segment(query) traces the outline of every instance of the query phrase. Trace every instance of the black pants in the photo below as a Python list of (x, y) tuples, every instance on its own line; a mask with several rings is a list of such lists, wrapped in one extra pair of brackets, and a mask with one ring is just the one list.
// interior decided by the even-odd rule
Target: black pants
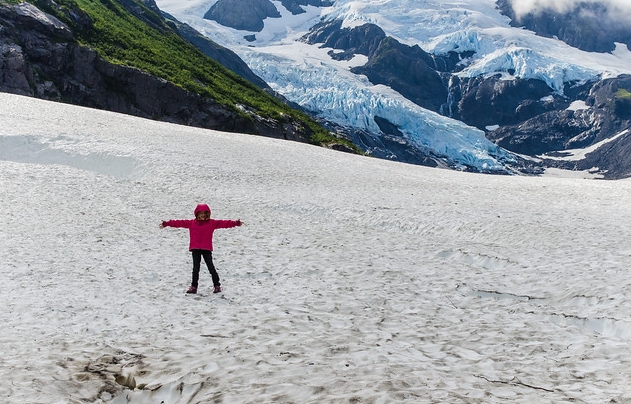
[(219, 276), (214, 266), (212, 259), (212, 251), (206, 250), (196, 249), (192, 250), (193, 264), (192, 281), (191, 285), (197, 288), (198, 287), (199, 275), (202, 256), (205, 262), (212, 277), (214, 287), (215, 286), (220, 286), (220, 281)]

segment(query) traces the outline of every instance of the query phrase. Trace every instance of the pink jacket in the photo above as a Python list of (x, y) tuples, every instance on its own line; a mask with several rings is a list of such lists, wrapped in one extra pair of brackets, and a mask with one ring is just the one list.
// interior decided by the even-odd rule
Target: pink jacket
[[(217, 219), (201, 220), (194, 219), (192, 220), (173, 220), (165, 221), (161, 224), (165, 227), (184, 228), (189, 228), (190, 240), (189, 251), (194, 249), (213, 250), (212, 240), (215, 229), (224, 228), (232, 228), (240, 225), (240, 222), (232, 220), (215, 220)], [(211, 211), (206, 204), (199, 204), (195, 210), (195, 215), (201, 211)]]

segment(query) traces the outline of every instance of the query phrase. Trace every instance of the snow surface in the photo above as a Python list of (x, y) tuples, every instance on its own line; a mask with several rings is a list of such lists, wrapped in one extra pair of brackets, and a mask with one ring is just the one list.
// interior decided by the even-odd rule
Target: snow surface
[[(506, 78), (543, 79), (556, 93), (562, 93), (566, 82), (582, 82), (599, 77), (613, 77), (623, 73), (631, 73), (631, 53), (625, 45), (619, 45), (613, 54), (588, 53), (571, 47), (558, 40), (540, 37), (527, 30), (510, 27), (508, 18), (500, 14), (494, 0), (460, 0), (456, 2), (433, 0), (414, 1), (406, 0), (337, 0), (332, 7), (303, 6), (305, 13), (294, 16), (277, 1), (272, 1), (281, 14), (281, 18), (268, 18), (261, 33), (235, 30), (202, 18), (216, 1), (210, 0), (156, 0), (158, 6), (181, 21), (187, 23), (214, 41), (233, 50), (263, 79), (274, 89), (290, 100), (320, 114), (333, 122), (380, 133), (373, 116), (383, 117), (398, 126), (408, 141), (423, 150), (430, 149), (458, 165), (469, 165), (485, 171), (502, 171), (507, 155), (486, 139), (483, 132), (419, 107), (385, 86), (373, 86), (365, 77), (350, 74), (349, 67), (365, 64), (365, 57), (349, 62), (332, 60), (326, 53), (332, 49), (323, 49), (297, 41), (314, 25), (322, 20), (341, 19), (347, 28), (371, 22), (380, 26), (387, 34), (408, 45), (418, 45), (430, 53), (445, 54), (450, 51), (475, 51), (475, 55), (459, 75), (469, 77), (501, 72)], [(247, 35), (255, 35), (256, 41), (250, 42), (243, 38)]]
[[(3, 308), (0, 312), (0, 400), (4, 403), (147, 403), (430, 403), (598, 403), (631, 401), (631, 323), (628, 303), (631, 226), (631, 182), (481, 175), (409, 165), (342, 153), (299, 143), (191, 128), (0, 93), (0, 206), (0, 284)], [(209, 203), (216, 218), (244, 220), (243, 227), (216, 231), (214, 257), (225, 292), (212, 295), (210, 275), (202, 272), (199, 296), (186, 295), (191, 266), (186, 230), (157, 228), (162, 219), (189, 218), (199, 202)], [(136, 382), (134, 391), (114, 382), (117, 375)]]
[(576, 111), (589, 109), (589, 106), (584, 102), (586, 101), (575, 101), (570, 104), (570, 105), (567, 109), (567, 110), (572, 111)]

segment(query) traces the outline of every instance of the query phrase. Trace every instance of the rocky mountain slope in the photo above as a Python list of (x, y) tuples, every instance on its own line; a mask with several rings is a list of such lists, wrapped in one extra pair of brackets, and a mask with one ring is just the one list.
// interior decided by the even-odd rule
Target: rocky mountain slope
[[(305, 142), (337, 142), (329, 133), (305, 114), (290, 108), (278, 99), (265, 94), (272, 91), (234, 53), (209, 41), (191, 28), (163, 17), (152, 1), (145, 4), (129, 0), (109, 4), (123, 18), (139, 22), (140, 29), (153, 32), (178, 44), (178, 56), (184, 57), (190, 52), (201, 68), (213, 75), (216, 79), (198, 76), (192, 86), (185, 81), (169, 80), (157, 73), (133, 66), (126, 60), (115, 61), (106, 51), (94, 49), (99, 45), (86, 45), (91, 39), (87, 35), (95, 35), (101, 17), (83, 9), (73, 2), (38, 1), (33, 3), (0, 2), (0, 91), (59, 101), (176, 123), (234, 132), (250, 133)], [(189, 40), (239, 75), (234, 74), (210, 58), (205, 58), (176, 35), (176, 33)], [(115, 50), (134, 46), (102, 28), (98, 34), (112, 37), (115, 45), (108, 45)], [(166, 70), (166, 66), (157, 66), (157, 71)]]

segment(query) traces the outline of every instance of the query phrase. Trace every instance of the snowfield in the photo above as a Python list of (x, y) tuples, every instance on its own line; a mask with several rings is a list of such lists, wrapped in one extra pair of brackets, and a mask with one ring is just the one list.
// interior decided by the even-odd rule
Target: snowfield
[[(4, 403), (166, 403), (586, 403), (631, 402), (631, 319), (629, 315), (631, 215), (631, 181), (479, 175), (389, 162), (286, 141), (197, 129), (0, 93), (0, 270), (2, 299), (0, 345), (0, 400)], [(191, 265), (186, 229), (158, 229), (160, 220), (190, 218), (196, 203), (209, 203), (216, 219), (241, 219), (245, 226), (215, 232), (215, 261), (225, 292), (213, 295), (210, 276), (202, 263), (199, 295), (186, 295)]]

